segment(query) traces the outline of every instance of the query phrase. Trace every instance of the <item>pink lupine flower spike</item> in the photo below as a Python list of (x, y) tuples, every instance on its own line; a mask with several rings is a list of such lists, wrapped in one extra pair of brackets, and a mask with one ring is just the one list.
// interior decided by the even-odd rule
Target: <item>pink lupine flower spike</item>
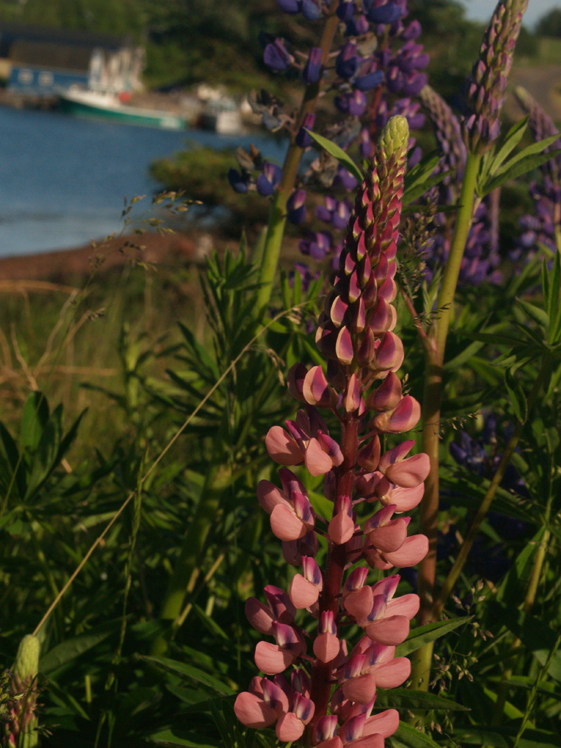
[[(280, 466), (281, 488), (268, 481), (260, 481), (257, 494), (262, 507), (270, 516), (271, 530), (282, 542), (287, 563), (300, 567), (286, 592), (270, 584), (265, 590), (267, 604), (251, 597), (246, 604), (246, 614), (253, 627), (270, 640), (257, 643), (254, 662), (267, 677), (254, 677), (249, 689), (237, 696), (234, 709), (242, 724), (255, 729), (275, 727), (277, 738), (320, 748), (381, 748), (398, 727), (400, 715), (392, 709), (372, 714), (378, 689), (399, 687), (410, 676), (410, 660), (395, 656), (396, 647), (408, 637), (411, 620), (420, 608), (416, 594), (394, 597), (401, 577), (394, 573), (368, 585), (369, 568), (383, 571), (415, 565), (427, 554), (428, 542), (424, 535), (408, 535), (410, 517), (402, 515), (420, 503), (430, 462), (425, 454), (411, 454), (414, 441), (394, 442), (395, 435), (411, 430), (420, 419), (420, 405), (411, 395), (403, 395), (398, 371), (405, 357), (402, 343), (395, 331), (396, 255), (408, 134), (407, 119), (395, 116), (385, 127), (365, 181), (356, 197), (338, 270), (318, 323), (316, 341), (327, 367), (295, 365), (288, 374), (289, 391), (302, 405), (295, 419), (271, 428), (266, 438), (267, 451)], [(324, 476), (325, 496), (334, 503), (331, 517), (318, 517), (300, 478), (288, 468), (305, 469), (313, 476)], [(342, 428), (338, 439), (330, 434), (319, 408), (335, 413)], [(341, 634), (350, 623), (359, 625), (363, 635), (352, 647)], [(316, 561), (319, 532), (328, 539), (328, 553), (323, 569)], [(306, 614), (318, 620), (312, 643), (301, 625)], [(363, 509), (371, 504), (374, 511), (365, 519)]]

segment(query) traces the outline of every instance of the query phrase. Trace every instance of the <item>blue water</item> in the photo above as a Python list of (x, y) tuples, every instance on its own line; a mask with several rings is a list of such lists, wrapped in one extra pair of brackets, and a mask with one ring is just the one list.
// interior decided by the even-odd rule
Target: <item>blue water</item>
[(82, 245), (122, 229), (120, 216), (124, 199), (139, 195), (149, 196), (136, 206), (134, 215), (138, 216), (149, 208), (149, 199), (159, 185), (149, 178), (148, 166), (155, 159), (169, 156), (179, 150), (202, 145), (217, 148), (248, 146), (252, 141), (274, 160), (281, 161), (283, 148), (274, 142), (253, 136), (224, 136), (197, 130), (174, 131), (115, 124), (101, 121), (82, 119), (52, 112), (20, 111), (0, 107), (0, 256), (21, 255)]

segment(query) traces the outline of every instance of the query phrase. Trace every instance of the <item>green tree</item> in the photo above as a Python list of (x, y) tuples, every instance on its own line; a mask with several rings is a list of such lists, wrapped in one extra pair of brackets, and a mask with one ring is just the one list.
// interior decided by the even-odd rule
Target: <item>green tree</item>
[(555, 8), (550, 11), (540, 18), (536, 26), (536, 32), (538, 36), (561, 37), (561, 9)]

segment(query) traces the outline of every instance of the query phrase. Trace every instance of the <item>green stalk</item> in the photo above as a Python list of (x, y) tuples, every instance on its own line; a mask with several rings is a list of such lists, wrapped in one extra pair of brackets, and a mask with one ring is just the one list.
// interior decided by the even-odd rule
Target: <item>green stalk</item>
[[(437, 302), (437, 315), (425, 351), (425, 378), (423, 404), (423, 421), (422, 450), (429, 455), (431, 468), (425, 484), (425, 493), (420, 506), (421, 530), (429, 539), (429, 552), (419, 567), (419, 593), (421, 600), (419, 619), (421, 625), (431, 622), (435, 590), (437, 526), (439, 499), (439, 472), (440, 418), (442, 391), (442, 378), (446, 341), (461, 264), (474, 212), (476, 180), (482, 156), (468, 153), (450, 251)], [(432, 644), (427, 644), (414, 654), (412, 662), (412, 687), (428, 690), (432, 657)]]
[[(286, 204), (295, 187), (298, 169), (304, 151), (295, 142), (295, 138), (307, 114), (314, 113), (321, 88), (320, 82), (306, 86), (303, 100), (296, 120), (294, 132), (283, 165), (283, 173), (272, 203), (264, 246), (258, 282), (257, 309), (262, 311), (269, 303), (276, 274), (286, 220)], [(318, 47), (322, 50), (322, 70), (327, 62), (339, 21), (336, 13), (339, 0), (332, 0)]]

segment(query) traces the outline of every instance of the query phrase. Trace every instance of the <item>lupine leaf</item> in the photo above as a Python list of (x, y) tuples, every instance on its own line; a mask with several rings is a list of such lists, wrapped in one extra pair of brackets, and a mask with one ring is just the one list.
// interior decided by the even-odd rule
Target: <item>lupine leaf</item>
[(389, 740), (392, 748), (438, 748), (438, 744), (433, 741), (429, 736), (411, 727), (403, 722), (400, 722), (398, 729)]
[[(531, 652), (542, 665), (547, 661), (550, 651), (556, 646), (557, 640), (556, 633), (538, 618), (529, 614), (524, 613), (511, 605), (492, 600), (489, 604), (489, 614), (497, 619), (522, 641), (527, 650)], [(561, 652), (557, 651), (552, 658), (548, 670), (549, 675), (561, 682)]]
[[(414, 184), (404, 190), (402, 201), (402, 206), (408, 206), (424, 194), (430, 189), (441, 182), (453, 172), (447, 171), (425, 179), (422, 181), (419, 180)], [(448, 206), (452, 210), (456, 210), (456, 206)]]
[(431, 693), (419, 690), (413, 690), (405, 688), (397, 688), (389, 690), (382, 690), (378, 691), (376, 699), (376, 707), (390, 708), (397, 708), (421, 710), (435, 710), (470, 711), (469, 708), (453, 700)]
[(522, 139), (528, 125), (529, 115), (527, 115), (521, 120), (513, 125), (505, 136), (502, 146), (492, 160), (490, 172), (493, 175)]
[(33, 452), (38, 446), (40, 439), (49, 419), (49, 408), (47, 400), (43, 393), (37, 391), (30, 394), (25, 403), (22, 414), (20, 442), (21, 449), (28, 449)]
[(549, 325), (549, 318), (546, 312), (542, 309), (532, 304), (521, 299), (517, 298), (516, 301), (529, 317), (542, 327), (547, 328)]
[(521, 423), (525, 423), (528, 415), (528, 407), (526, 398), (523, 390), (519, 382), (515, 377), (512, 368), (505, 370), (505, 386), (509, 395), (510, 401), (517, 418)]
[[(504, 184), (515, 179), (540, 166), (561, 153), (561, 149), (557, 149), (548, 153), (541, 153), (525, 155), (519, 159), (514, 163), (508, 162), (503, 168), (498, 175), (488, 181), (478, 194), (479, 197), (483, 197)], [(555, 139), (559, 138), (558, 134)]]
[(39, 672), (47, 674), (67, 664), (82, 654), (96, 646), (109, 636), (120, 628), (121, 624), (120, 619), (102, 625), (88, 632), (66, 640), (52, 648), (51, 650), (41, 657), (39, 664)]
[(176, 735), (171, 731), (173, 730), (169, 728), (147, 736), (146, 739), (157, 744), (163, 744), (166, 748), (176, 746), (192, 748), (216, 748), (216, 744), (203, 743), (202, 740), (205, 738), (200, 737), (193, 733), (192, 739), (190, 739)]
[(542, 525), (530, 541), (526, 543), (509, 571), (500, 586), (497, 595), (497, 600), (516, 600), (521, 598), (522, 591), (526, 588), (530, 572), (530, 567), (537, 549), (543, 537), (544, 528)]
[[(517, 728), (501, 727), (488, 727), (475, 725), (468, 728), (454, 729), (454, 735), (461, 739), (461, 744), (484, 745), (493, 746), (493, 748), (512, 748), (517, 734)], [(518, 742), (518, 748), (534, 748), (538, 746), (545, 748), (558, 748), (560, 743), (560, 736), (554, 733), (529, 728)]]
[(143, 656), (145, 660), (156, 663), (159, 667), (179, 674), (201, 683), (224, 695), (231, 695), (233, 692), (231, 688), (216, 678), (188, 664), (167, 657)]
[(308, 134), (312, 137), (314, 141), (336, 159), (357, 179), (360, 184), (364, 181), (364, 176), (361, 170), (345, 151), (328, 139), (312, 131), (307, 130)]
[(460, 626), (470, 621), (472, 617), (465, 617), (432, 623), (413, 629), (410, 633), (408, 639), (397, 647), (395, 656), (405, 656), (417, 650), (426, 644), (433, 641)]

